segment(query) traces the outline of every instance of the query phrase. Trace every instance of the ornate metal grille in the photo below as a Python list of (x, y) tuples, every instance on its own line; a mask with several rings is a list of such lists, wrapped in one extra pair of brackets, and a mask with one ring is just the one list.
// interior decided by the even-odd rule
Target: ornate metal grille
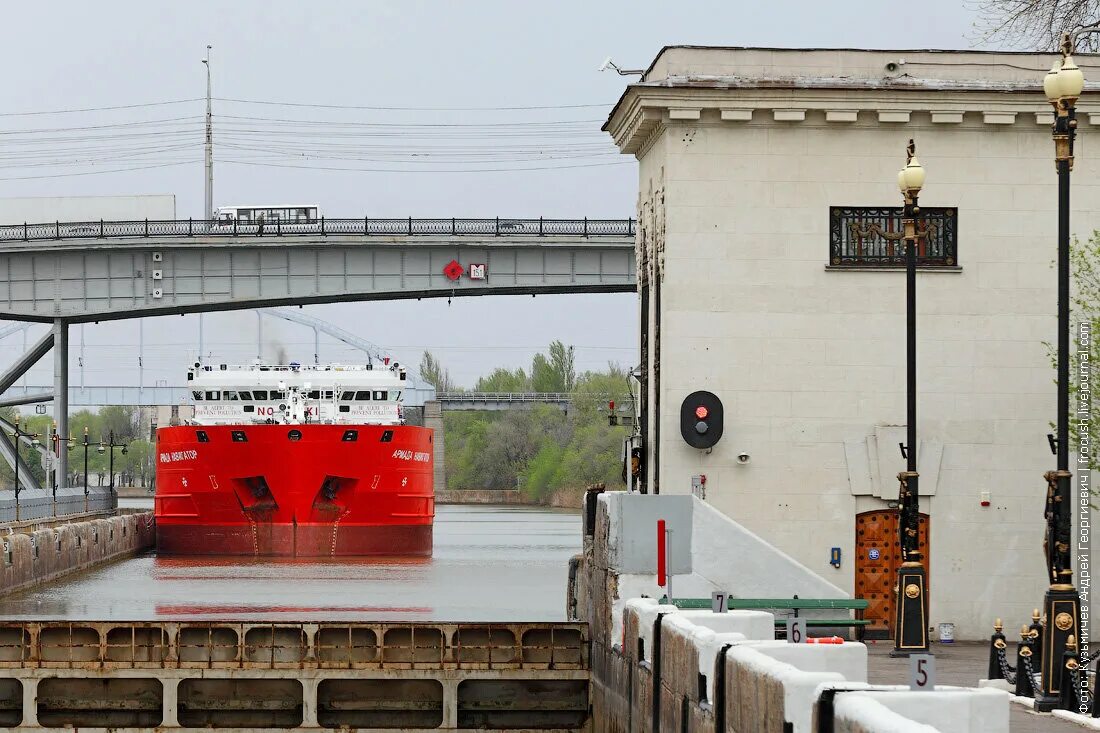
[[(861, 267), (904, 266), (906, 262), (906, 243), (903, 238), (902, 207), (830, 207), (830, 245), (829, 264), (835, 266), (857, 266)], [(958, 264), (957, 245), (957, 208), (943, 208), (921, 207), (921, 213), (917, 220), (917, 263), (921, 266), (954, 266)]]

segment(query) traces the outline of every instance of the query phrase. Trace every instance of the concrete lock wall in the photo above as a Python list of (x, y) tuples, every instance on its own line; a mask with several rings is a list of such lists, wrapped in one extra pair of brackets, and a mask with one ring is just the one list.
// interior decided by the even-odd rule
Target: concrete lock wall
[[(917, 693), (905, 689), (867, 684), (867, 648), (861, 643), (821, 644), (790, 644), (774, 639), (775, 615), (761, 611), (731, 611), (720, 615), (707, 610), (683, 611), (655, 600), (660, 591), (651, 573), (622, 572), (619, 562), (625, 560), (631, 570), (639, 569), (621, 534), (655, 533), (651, 511), (621, 511), (626, 504), (652, 502), (651, 506), (687, 506), (691, 509), (668, 516), (702, 516), (691, 531), (700, 552), (692, 552), (681, 587), (694, 583), (702, 598), (712, 589), (750, 588), (752, 597), (769, 597), (767, 581), (748, 569), (754, 562), (773, 563), (779, 570), (781, 588), (792, 589), (823, 582), (812, 571), (752, 540), (753, 555), (732, 557), (728, 574), (714, 582), (696, 572), (701, 567), (712, 573), (721, 563), (715, 559), (702, 560), (700, 554), (715, 543), (714, 532), (738, 534), (742, 528), (690, 497), (655, 497), (620, 493), (599, 494), (592, 513), (586, 513), (584, 552), (572, 560), (568, 607), (571, 618), (588, 622), (591, 642), (593, 722), (597, 733), (639, 733), (686, 730), (696, 733), (794, 733), (815, 731), (816, 717), (832, 716), (837, 730), (855, 733), (971, 733), (978, 719), (987, 733), (1007, 732), (1009, 695), (1000, 691), (947, 688)], [(824, 689), (837, 688), (832, 706), (821, 706)], [(641, 526), (633, 526), (627, 517), (640, 518)], [(631, 595), (639, 587), (650, 597)], [(873, 694), (854, 695), (858, 690), (874, 690)]]
[[(942, 687), (930, 692), (914, 692), (899, 687), (867, 684), (867, 649), (862, 643), (822, 644), (790, 644), (769, 639), (753, 639), (736, 632), (716, 633), (702, 626), (708, 616), (727, 616), (718, 623), (725, 624), (745, 612), (733, 611), (726, 614), (701, 613), (690, 619), (670, 606), (660, 606), (654, 599), (633, 599), (624, 606), (622, 641), (604, 649), (593, 639), (593, 696), (594, 730), (633, 733), (686, 730), (698, 733), (813, 733), (823, 717), (833, 720), (834, 730), (864, 733), (1007, 733), (1010, 695), (1000, 690)], [(708, 651), (717, 648), (718, 653), (708, 658)]]
[(542, 623), (280, 623), (43, 621), (39, 622), (0, 622), (0, 726), (15, 731), (73, 727), (125, 731), (157, 728), (258, 730), (335, 728), (382, 731), (420, 729), (587, 730), (589, 715), (589, 660), (584, 624)]
[(133, 514), (62, 525), (25, 534), (14, 533), (4, 538), (0, 560), (0, 594), (20, 591), (74, 572), (151, 549), (155, 543), (155, 526), (151, 512)]

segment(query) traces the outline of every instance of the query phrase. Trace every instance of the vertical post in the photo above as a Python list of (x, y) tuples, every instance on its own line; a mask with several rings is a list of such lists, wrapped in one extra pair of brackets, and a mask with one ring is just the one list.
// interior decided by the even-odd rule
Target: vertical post
[(899, 474), (899, 542), (902, 562), (898, 570), (894, 634), (895, 645), (891, 655), (896, 657), (928, 652), (927, 620), (928, 616), (927, 584), (919, 543), (919, 476), (917, 468), (917, 407), (916, 274), (917, 253), (916, 218), (920, 213), (918, 198), (924, 174), (916, 158), (914, 141), (910, 140), (907, 149), (907, 164), (899, 175), (899, 183), (904, 199), (903, 225), (906, 251), (906, 291), (907, 443), (905, 452), (907, 470)]
[(495, 236), (499, 236), (500, 232), (500, 221), (499, 216), (495, 218)]
[(412, 236), (413, 232), (412, 216), (408, 217), (408, 235)]
[(109, 444), (108, 448), (109, 452), (109, 492), (113, 497), (114, 491), (114, 475), (113, 466), (114, 446), (115, 448), (113, 431), (110, 431), (109, 436)]
[(55, 221), (55, 239), (60, 239), (60, 234), (59, 221)]
[(100, 226), (100, 238), (104, 238), (105, 234), (105, 226), (104, 221), (101, 217)]
[(584, 218), (583, 231), (583, 236), (587, 238), (588, 234), (588, 222), (587, 217)]
[(666, 593), (669, 603), (672, 603), (673, 599), (671, 580), (672, 573), (671, 564), (671, 539), (672, 529), (665, 529), (665, 556), (666, 578)]
[[(54, 402), (55, 414), (54, 418), (59, 436), (67, 436), (69, 431), (68, 426), (68, 405), (69, 393), (68, 370), (68, 325), (63, 319), (54, 319)], [(54, 485), (62, 488), (66, 485), (68, 468), (67, 451), (59, 449), (56, 462)]]
[(85, 513), (89, 512), (89, 493), (88, 470), (88, 459), (89, 441), (88, 428), (85, 426), (83, 434), (84, 462), (83, 468), (84, 482), (83, 481), (85, 504)]
[(666, 543), (667, 538), (666, 527), (666, 521), (660, 518), (657, 522), (657, 584), (663, 588), (666, 583), (667, 568)]
[(15, 517), (16, 521), (20, 521), (20, 507), (19, 498), (21, 491), (19, 479), (20, 452), (20, 438), (21, 438), (18, 412), (14, 421), (15, 425), (14, 438), (15, 452), (14, 471)]
[(543, 218), (544, 217), (540, 216), (539, 221), (539, 236), (543, 236), (544, 229)]
[(452, 222), (451, 220), (452, 225), (451, 230), (452, 228), (451, 234), (454, 235), (456, 234), (456, 221), (455, 217), (452, 217)]
[[(1081, 612), (1080, 600), (1073, 582), (1072, 529), (1074, 496), (1069, 468), (1070, 333), (1070, 174), (1072, 169), (1074, 140), (1076, 132), (1075, 104), (1080, 91), (1079, 87), (1073, 96), (1059, 96), (1050, 100), (1055, 108), (1052, 135), (1055, 145), (1055, 163), (1058, 180), (1058, 211), (1057, 234), (1058, 265), (1057, 344), (1057, 440), (1055, 446), (1057, 470), (1044, 473), (1047, 484), (1046, 518), (1047, 522), (1046, 555), (1050, 584), (1044, 598), (1046, 620), (1041, 639), (1041, 682), (1035, 697), (1035, 710), (1046, 712), (1059, 707), (1064, 667), (1063, 657), (1069, 641), (1080, 637)], [(1072, 67), (1080, 74), (1070, 58), (1073, 43), (1067, 33), (1062, 42), (1062, 65), (1056, 76), (1061, 77)]]
[(148, 218), (145, 218), (144, 223), (144, 237), (147, 238), (149, 237), (149, 222)]
[(212, 130), (212, 74), (211, 70), (212, 58), (212, 45), (206, 45), (207, 55), (202, 61), (206, 68), (206, 100), (204, 156), (205, 166), (204, 213), (209, 229), (214, 218), (213, 211), (213, 153)]

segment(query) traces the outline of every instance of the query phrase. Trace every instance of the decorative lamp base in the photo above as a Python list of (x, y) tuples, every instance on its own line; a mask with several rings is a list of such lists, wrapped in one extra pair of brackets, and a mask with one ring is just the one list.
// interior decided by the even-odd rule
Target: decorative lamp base
[(898, 577), (895, 625), (895, 646), (890, 655), (894, 657), (907, 657), (912, 654), (925, 654), (929, 652), (928, 622), (928, 601), (925, 570), (919, 562), (905, 562), (899, 568)]
[(1049, 712), (1059, 707), (1063, 667), (1063, 658), (1068, 639), (1071, 635), (1080, 640), (1080, 599), (1077, 592), (1071, 584), (1051, 585), (1044, 596), (1044, 608), (1046, 623), (1043, 628), (1040, 664), (1041, 684), (1035, 696), (1035, 710), (1042, 712)]

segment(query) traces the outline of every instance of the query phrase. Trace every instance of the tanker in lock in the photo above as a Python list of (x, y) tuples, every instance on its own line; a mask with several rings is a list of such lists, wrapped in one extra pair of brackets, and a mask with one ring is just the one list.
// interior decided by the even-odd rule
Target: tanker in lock
[(239, 555), (304, 557), (431, 554), (434, 511), (432, 430), (406, 424), (401, 399), (407, 381), (404, 367), (384, 364), (308, 366), (251, 364), (246, 366), (195, 363), (187, 374), (196, 411), (188, 424), (158, 429), (155, 509), (159, 555)]

